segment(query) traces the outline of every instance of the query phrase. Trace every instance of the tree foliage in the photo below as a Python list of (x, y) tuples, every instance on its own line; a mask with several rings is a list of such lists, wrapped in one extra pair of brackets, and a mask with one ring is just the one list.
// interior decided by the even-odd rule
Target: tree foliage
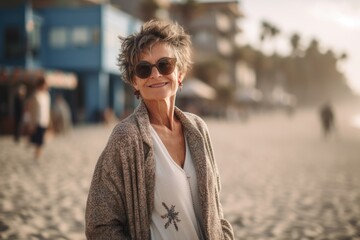
[[(280, 56), (276, 54), (269, 56), (249, 45), (238, 48), (234, 53), (235, 59), (244, 61), (255, 70), (257, 78), (256, 87), (263, 91), (264, 94), (270, 93), (276, 86), (280, 85), (289, 93), (295, 95), (300, 104), (320, 103), (327, 100), (331, 100), (351, 96), (352, 92), (346, 83), (345, 75), (339, 70), (338, 65), (348, 57), (346, 53), (342, 53), (338, 55), (331, 49), (324, 51), (320, 49), (320, 44), (318, 40), (314, 39), (302, 51), (301, 44), (301, 36), (297, 33), (293, 33), (288, 40), (292, 50), (288, 56)], [(266, 21), (262, 21), (262, 30), (260, 36), (260, 40), (270, 39), (280, 33), (276, 27)]]

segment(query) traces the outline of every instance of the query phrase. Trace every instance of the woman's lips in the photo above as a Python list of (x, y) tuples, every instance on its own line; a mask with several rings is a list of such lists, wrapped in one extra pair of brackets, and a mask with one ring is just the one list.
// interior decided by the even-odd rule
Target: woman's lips
[(159, 88), (164, 86), (168, 84), (168, 82), (164, 82), (162, 83), (158, 83), (149, 85), (150, 88)]

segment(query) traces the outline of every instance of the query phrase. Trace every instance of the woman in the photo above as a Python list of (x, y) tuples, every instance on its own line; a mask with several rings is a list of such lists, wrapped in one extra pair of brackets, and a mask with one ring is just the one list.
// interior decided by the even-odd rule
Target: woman
[(38, 81), (36, 85), (36, 89), (33, 97), (30, 104), (30, 109), (32, 120), (32, 128), (31, 141), (35, 146), (35, 159), (39, 159), (42, 155), (43, 147), (45, 141), (45, 137), (46, 131), (49, 126), (50, 122), (50, 106), (51, 104), (50, 99), (50, 95), (48, 90), (48, 86), (44, 77), (41, 77)]
[(152, 20), (143, 25), (141, 31), (122, 40), (121, 52), (119, 56), (119, 64), (123, 79), (134, 87), (135, 93), (141, 100), (135, 112), (115, 127), (104, 150), (97, 163), (89, 193), (86, 211), (86, 234), (88, 239), (208, 239), (216, 240), (234, 238), (231, 226), (223, 217), (219, 196), (220, 187), (218, 173), (207, 128), (201, 119), (193, 114), (185, 113), (174, 106), (177, 89), (182, 87), (182, 81), (191, 64), (191, 45), (190, 38), (178, 24)]

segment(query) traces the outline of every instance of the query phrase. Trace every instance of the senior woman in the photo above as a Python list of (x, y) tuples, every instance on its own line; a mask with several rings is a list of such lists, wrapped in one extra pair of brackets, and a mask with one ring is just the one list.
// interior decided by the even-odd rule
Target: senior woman
[(141, 100), (133, 114), (119, 123), (114, 129), (97, 163), (89, 192), (86, 210), (86, 235), (88, 239), (165, 239), (182, 239), (186, 240), (201, 239), (219, 240), (224, 239), (234, 239), (231, 225), (224, 219), (219, 194), (220, 190), (219, 175), (216, 165), (208, 131), (204, 121), (195, 115), (183, 112), (174, 106), (177, 90), (182, 87), (182, 82), (191, 64), (191, 39), (177, 23), (153, 20), (143, 24), (141, 31), (122, 40), (119, 64), (123, 80), (133, 86), (135, 93)]

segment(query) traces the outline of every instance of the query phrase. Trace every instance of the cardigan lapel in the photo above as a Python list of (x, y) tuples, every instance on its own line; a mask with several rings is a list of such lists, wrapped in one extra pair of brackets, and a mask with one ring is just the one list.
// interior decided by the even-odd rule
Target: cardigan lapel
[(148, 145), (148, 147), (152, 148), (152, 143), (150, 131), (149, 127), (150, 123), (150, 122), (147, 109), (144, 102), (142, 100), (135, 110), (135, 116), (137, 120), (138, 125), (140, 132), (140, 134), (142, 138), (144, 143)]
[(209, 217), (208, 218), (209, 213), (208, 208), (209, 203), (208, 194), (208, 175), (207, 171), (208, 167), (208, 162), (206, 158), (207, 154), (206, 153), (204, 139), (202, 135), (199, 130), (194, 126), (196, 126), (182, 111), (175, 107), (175, 113), (181, 122), (184, 128), (185, 135), (188, 141), (191, 155), (195, 168), (197, 176), (197, 180), (202, 216), (205, 221), (204, 222), (205, 233), (208, 238), (209, 226), (206, 221)]
[(144, 150), (143, 148), (144, 159), (145, 179), (146, 179), (145, 183), (146, 191), (147, 204), (148, 216), (149, 223), (151, 222), (151, 218), (154, 204), (155, 178), (155, 162), (154, 157), (152, 140), (150, 130), (150, 121), (148, 116), (148, 112), (144, 102), (142, 100), (139, 105), (135, 110), (135, 115), (143, 144)]

